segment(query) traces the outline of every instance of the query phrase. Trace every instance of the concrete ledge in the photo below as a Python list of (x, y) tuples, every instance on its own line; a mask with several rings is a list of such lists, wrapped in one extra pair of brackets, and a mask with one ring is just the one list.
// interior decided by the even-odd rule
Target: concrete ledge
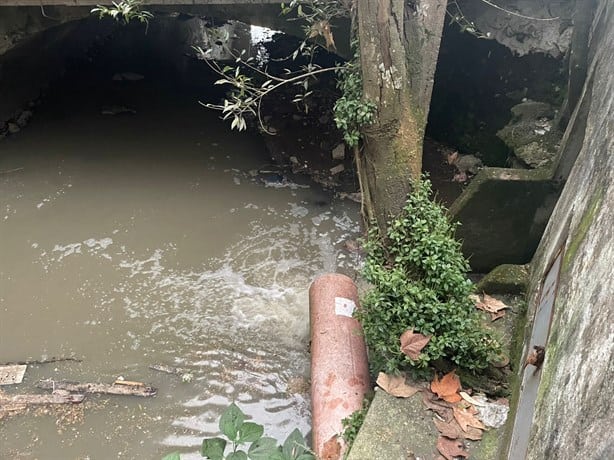
[(422, 402), (421, 391), (406, 399), (393, 397), (377, 389), (366, 418), (346, 460), (407, 460), (412, 454), (417, 458), (435, 458), (438, 435), (432, 422), (432, 413), (425, 408)]
[(558, 197), (558, 185), (551, 178), (550, 169), (530, 170), (499, 168), (483, 168), (475, 177), (463, 193), (450, 207), (450, 213), (453, 219), (461, 223), (455, 235), (463, 241), (463, 253), (468, 257), (473, 270), (484, 272), (502, 264), (524, 264), (530, 261), (542, 235), (550, 215)]
[[(282, 0), (192, 0), (142, 0), (142, 6), (153, 5), (159, 6), (170, 5), (204, 5), (227, 4), (281, 4)], [(0, 6), (35, 6), (40, 7), (41, 5), (46, 6), (56, 5), (65, 6), (94, 6), (99, 4), (111, 6), (112, 2), (107, 0), (3, 0), (0, 4)]]

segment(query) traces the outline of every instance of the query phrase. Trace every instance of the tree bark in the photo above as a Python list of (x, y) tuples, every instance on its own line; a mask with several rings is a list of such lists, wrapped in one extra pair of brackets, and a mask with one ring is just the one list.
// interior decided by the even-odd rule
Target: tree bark
[(376, 220), (380, 230), (384, 230), (389, 219), (399, 213), (411, 188), (411, 182), (421, 176), (423, 139), (429, 109), (433, 80), (439, 49), (447, 0), (357, 0), (356, 21), (359, 38), (364, 97), (376, 105), (375, 121), (363, 130), (363, 147), (357, 158), (367, 216)]

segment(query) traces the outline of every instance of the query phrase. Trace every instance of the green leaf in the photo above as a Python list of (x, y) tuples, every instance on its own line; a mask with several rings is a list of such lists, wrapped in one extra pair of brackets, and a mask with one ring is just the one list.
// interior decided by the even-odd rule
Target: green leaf
[(252, 443), (248, 451), (249, 458), (252, 460), (281, 460), (283, 457), (279, 448), (277, 442), (274, 438), (267, 437), (263, 437)]
[(248, 460), (248, 457), (246, 453), (242, 451), (237, 451), (230, 454), (226, 457), (226, 460)]
[(174, 452), (172, 453), (167, 455), (162, 458), (162, 460), (181, 460), (180, 455), (178, 452)]
[(305, 453), (305, 441), (303, 436), (299, 430), (295, 428), (290, 434), (285, 441), (282, 448), (282, 451), (284, 455), (292, 459), (294, 459), (299, 456)]
[(239, 437), (237, 442), (239, 443), (254, 442), (261, 438), (264, 432), (264, 427), (256, 423), (250, 422), (244, 422), (241, 426), (239, 430)]
[(221, 416), (220, 418), (219, 425), (220, 431), (232, 441), (237, 441), (239, 429), (245, 420), (245, 415), (235, 403), (231, 403)]
[(217, 437), (215, 438), (208, 438), (204, 439), (202, 444), (201, 451), (201, 455), (211, 460), (223, 460), (225, 447), (226, 447), (226, 440)]

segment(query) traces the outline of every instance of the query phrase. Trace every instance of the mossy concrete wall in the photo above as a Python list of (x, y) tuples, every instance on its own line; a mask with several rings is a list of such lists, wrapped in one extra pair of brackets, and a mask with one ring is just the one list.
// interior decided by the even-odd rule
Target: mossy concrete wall
[(529, 319), (534, 315), (544, 275), (561, 248), (564, 252), (551, 326), (532, 424), (527, 459), (599, 459), (614, 458), (614, 439), (610, 431), (614, 425), (614, 405), (611, 400), (614, 389), (614, 367), (612, 363), (614, 348), (614, 288), (612, 267), (614, 259), (614, 172), (614, 1), (600, 0), (590, 34), (591, 58), (585, 87), (592, 87), (592, 91), (585, 91), (576, 108), (586, 113), (586, 117), (573, 117), (567, 133), (568, 137), (583, 139), (581, 149), (548, 224), (533, 261), (529, 293)]

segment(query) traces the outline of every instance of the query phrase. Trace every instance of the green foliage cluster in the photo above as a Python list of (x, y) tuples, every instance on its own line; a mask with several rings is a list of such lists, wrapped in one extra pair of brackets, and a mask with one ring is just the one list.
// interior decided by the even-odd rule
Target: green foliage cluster
[(353, 60), (349, 61), (342, 67), (336, 71), (337, 79), (337, 87), (341, 91), (341, 95), (334, 105), (334, 118), (337, 128), (343, 132), (345, 142), (350, 146), (356, 146), (360, 138), (360, 128), (373, 122), (375, 109), (375, 104), (363, 98), (363, 92), (362, 79), (359, 66), (359, 58), (356, 52)]
[[(213, 460), (315, 460), (315, 456), (306, 447), (304, 438), (298, 429), (294, 430), (280, 447), (276, 439), (264, 436), (264, 427), (257, 423), (246, 421), (246, 416), (236, 404), (231, 403), (221, 416), (219, 422), (219, 428), (224, 437), (205, 438), (202, 444), (201, 453), (202, 457)], [(173, 453), (166, 456), (161, 460), (180, 460), (180, 453)], [(230, 445), (230, 452), (226, 454), (227, 446)]]
[[(367, 255), (364, 271), (365, 278), (373, 287), (362, 300), (362, 308), (358, 313), (370, 352), (370, 362), (376, 371), (382, 370), (389, 373), (405, 367), (422, 368), (441, 358), (449, 359), (458, 366), (473, 371), (485, 368), (500, 352), (500, 346), (490, 331), (483, 326), (473, 303), (469, 297), (474, 287), (466, 275), (470, 267), (461, 252), (461, 243), (454, 238), (455, 224), (451, 223), (443, 207), (431, 199), (431, 182), (426, 178), (416, 183), (400, 215), (389, 223), (386, 234), (383, 238), (374, 224), (371, 228), (365, 247)], [(415, 362), (400, 351), (399, 336), (408, 329), (432, 337)]]
[(281, 13), (288, 16), (294, 13), (297, 18), (288, 18), (289, 21), (299, 19), (307, 23), (305, 28), (306, 36), (309, 36), (312, 31), (313, 24), (324, 21), (330, 23), (333, 19), (343, 17), (348, 17), (350, 13), (346, 3), (328, 0), (292, 0), (288, 3), (281, 3)]
[(364, 422), (369, 408), (370, 402), (367, 398), (363, 402), (363, 406), (361, 409), (357, 410), (341, 421), (344, 429), (342, 436), (348, 447), (345, 452), (349, 452), (352, 445), (357, 436), (360, 429)]
[(122, 0), (117, 2), (112, 2), (112, 7), (107, 7), (102, 5), (98, 5), (90, 11), (93, 14), (97, 14), (99, 18), (110, 17), (124, 25), (126, 25), (134, 19), (142, 23), (149, 24), (149, 20), (153, 18), (154, 16), (150, 11), (141, 10), (142, 0)]

